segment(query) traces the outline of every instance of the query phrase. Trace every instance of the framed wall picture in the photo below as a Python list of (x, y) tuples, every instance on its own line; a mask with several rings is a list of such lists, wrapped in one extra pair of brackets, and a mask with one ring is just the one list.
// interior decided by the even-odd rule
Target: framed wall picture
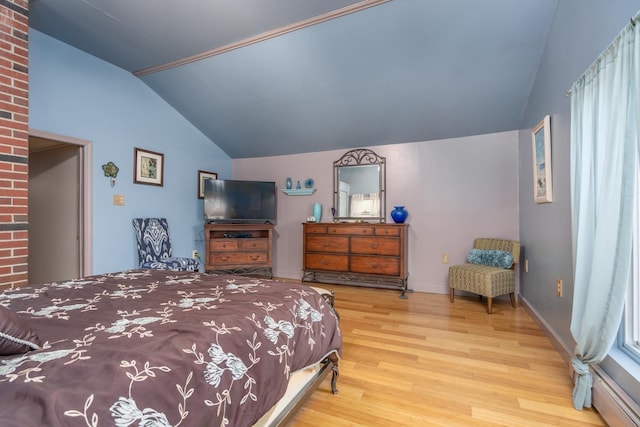
[(203, 200), (204, 196), (204, 189), (205, 179), (217, 179), (217, 173), (213, 172), (209, 172), (200, 170), (198, 172), (198, 198)]
[(134, 183), (152, 185), (163, 186), (164, 155), (160, 153), (144, 150), (136, 147), (134, 150)]
[(550, 116), (548, 114), (532, 129), (533, 167), (534, 193), (534, 199), (536, 203), (549, 203), (553, 201), (552, 182), (551, 136), (550, 129)]

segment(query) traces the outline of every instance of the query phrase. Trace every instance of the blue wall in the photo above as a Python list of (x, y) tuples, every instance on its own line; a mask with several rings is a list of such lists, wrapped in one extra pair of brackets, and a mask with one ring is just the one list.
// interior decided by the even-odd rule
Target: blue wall
[[(97, 274), (137, 267), (137, 258), (131, 218), (142, 216), (161, 216), (168, 217), (175, 255), (190, 256), (192, 248), (204, 252), (202, 240), (203, 218), (203, 201), (197, 198), (197, 170), (217, 172), (221, 178), (230, 178), (232, 167), (230, 158), (140, 80), (125, 71), (32, 29), (29, 30), (30, 128), (93, 141), (92, 188), (93, 232), (93, 273)], [(164, 186), (160, 187), (133, 183), (134, 146), (164, 154)], [(101, 168), (107, 161), (113, 161), (120, 169), (115, 187), (111, 187)], [(127, 200), (125, 206), (113, 206), (113, 194), (123, 194)]]
[[(574, 343), (570, 333), (571, 310), (574, 290), (571, 233), (570, 180), (570, 97), (565, 95), (571, 86), (613, 40), (636, 13), (640, 5), (636, 0), (559, 0), (545, 49), (524, 117), (519, 137), (520, 143), (520, 236), (529, 264), (529, 272), (524, 274), (521, 293), (563, 342), (569, 351), (573, 351)], [(531, 128), (547, 114), (551, 115), (551, 128), (554, 202), (550, 204), (535, 204), (533, 200)], [(564, 297), (559, 299), (556, 295), (556, 279), (562, 279), (564, 283)]]

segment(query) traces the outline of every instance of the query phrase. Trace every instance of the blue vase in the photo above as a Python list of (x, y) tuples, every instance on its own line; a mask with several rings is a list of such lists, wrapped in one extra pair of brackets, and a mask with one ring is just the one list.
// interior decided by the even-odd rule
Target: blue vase
[(391, 212), (391, 216), (395, 223), (404, 223), (408, 215), (408, 211), (403, 207), (405, 206), (394, 206), (394, 208)]
[(292, 180), (289, 176), (288, 178), (287, 176), (285, 184), (287, 190), (293, 189), (292, 188)]
[(321, 221), (322, 213), (322, 207), (321, 203), (314, 203), (313, 208), (313, 215), (315, 218), (316, 222), (320, 222)]

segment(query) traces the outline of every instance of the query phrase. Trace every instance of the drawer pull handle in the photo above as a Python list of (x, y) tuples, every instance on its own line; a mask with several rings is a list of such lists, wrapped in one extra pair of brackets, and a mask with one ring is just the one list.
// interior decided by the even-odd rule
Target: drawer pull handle
[(380, 245), (380, 243), (378, 242), (369, 242), (369, 247), (373, 249), (378, 249)]
[(221, 261), (225, 262), (223, 261), (229, 261), (230, 259), (230, 257), (226, 256), (222, 256), (220, 257)]
[(250, 256), (250, 258), (252, 261), (256, 261), (261, 257), (258, 255), (254, 255), (256, 256)]
[(326, 266), (330, 264), (330, 260), (326, 259), (327, 258), (322, 258), (320, 261), (321, 264)]
[(375, 269), (379, 268), (380, 265), (379, 262), (373, 263), (374, 262), (369, 262), (369, 264), (370, 268)]

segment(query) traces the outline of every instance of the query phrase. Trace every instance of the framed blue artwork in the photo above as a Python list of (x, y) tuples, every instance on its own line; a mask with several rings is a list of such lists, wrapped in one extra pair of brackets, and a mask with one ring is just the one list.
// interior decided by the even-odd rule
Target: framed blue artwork
[(550, 116), (548, 114), (532, 129), (533, 167), (534, 193), (534, 199), (536, 203), (549, 203), (553, 201), (552, 182), (551, 140), (550, 125)]

